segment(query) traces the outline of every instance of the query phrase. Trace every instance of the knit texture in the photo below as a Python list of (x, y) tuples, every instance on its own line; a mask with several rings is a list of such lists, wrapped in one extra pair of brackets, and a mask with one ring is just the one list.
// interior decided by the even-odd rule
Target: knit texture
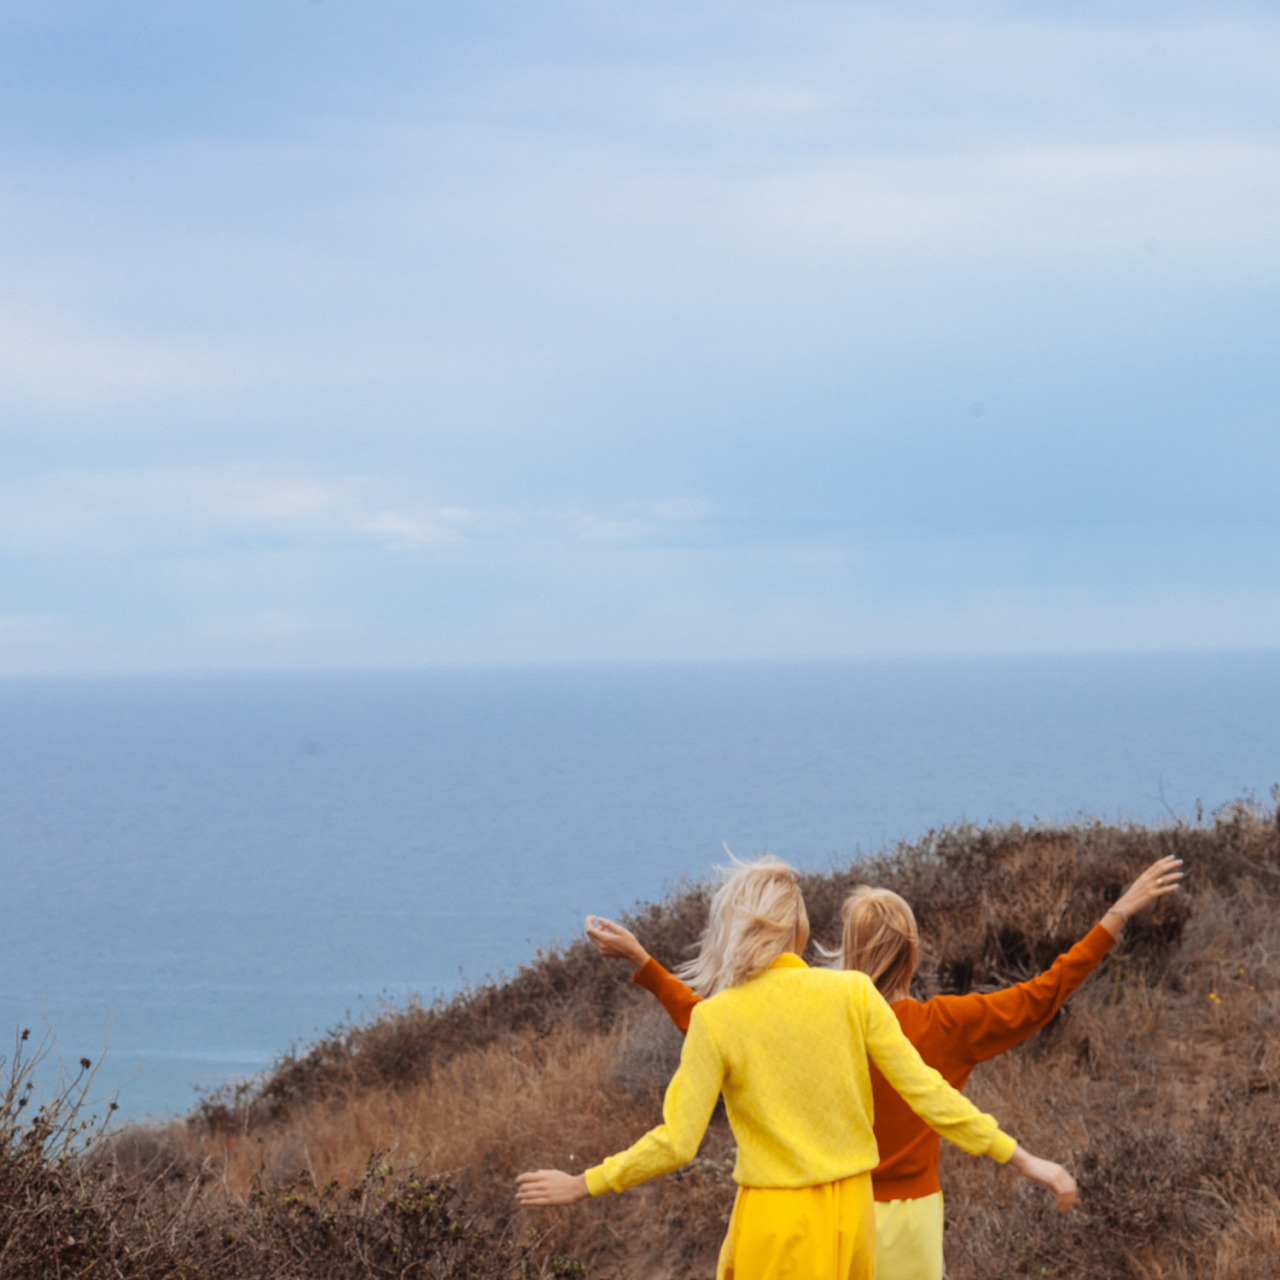
[[(1083, 980), (1091, 974), (1113, 943), (1112, 934), (1101, 923), (1039, 976), (995, 992), (937, 996), (924, 1003), (909, 999), (893, 1004), (893, 1011), (910, 1041), (918, 1048), (925, 1061), (936, 1067), (954, 1088), (963, 1089), (975, 1065), (1009, 1049), (1044, 1027)], [(937, 1172), (939, 1139), (912, 1111), (882, 1074), (871, 1070), (876, 1135), (883, 1160), (873, 1171), (874, 1194), (878, 1202), (929, 1196), (941, 1190)]]
[(873, 1169), (877, 1163), (868, 1054), (895, 1089), (939, 1131), (967, 1151), (1007, 1161), (1017, 1144), (921, 1060), (872, 982), (860, 972), (810, 969), (796, 955), (784, 954), (764, 973), (694, 1006), (679, 1066), (665, 1094), (662, 1123), (627, 1150), (586, 1171), (591, 1194), (621, 1190), (681, 1166), (694, 1157), (721, 1091), (738, 1150), (733, 1177), (744, 1186), (799, 1187), (834, 1181)]

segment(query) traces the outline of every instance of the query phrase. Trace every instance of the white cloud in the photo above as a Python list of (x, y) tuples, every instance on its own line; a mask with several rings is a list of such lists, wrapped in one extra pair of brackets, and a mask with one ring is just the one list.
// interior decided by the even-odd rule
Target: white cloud
[(248, 535), (280, 535), (307, 539), (380, 535), (368, 506), (368, 482), (360, 479), (282, 475), (255, 468), (224, 466), (151, 466), (94, 470), (65, 470), (5, 481), (0, 494), (0, 546), (37, 552), (84, 551), (108, 554), (138, 549), (160, 555), (195, 542), (217, 541)]
[(500, 544), (537, 540), (562, 542), (631, 541), (695, 532), (709, 518), (708, 506), (685, 497), (628, 505), (617, 513), (546, 509), (478, 508), (453, 504), (432, 504), (413, 494), (412, 486), (383, 477), (287, 475), (247, 466), (152, 466), (47, 473), (0, 482), (0, 549), (46, 554), (72, 552), (108, 555), (139, 551), (154, 557), (201, 547), (232, 552), (244, 538), (265, 538), (301, 547), (351, 543), (400, 552), (440, 549), (475, 541)]
[(389, 510), (377, 512), (368, 519), (364, 527), (368, 532), (384, 540), (384, 545), (391, 549), (410, 551), (445, 544), (455, 544), (466, 540), (461, 528), (472, 521), (473, 513), (464, 508), (449, 507), (440, 509), (431, 516)]
[(568, 530), (572, 536), (586, 542), (632, 541), (691, 533), (705, 526), (711, 515), (711, 506), (706, 502), (685, 498), (670, 498), (649, 503), (633, 503), (614, 513), (604, 514), (590, 512), (546, 513), (544, 519)]
[(185, 397), (244, 379), (250, 370), (247, 362), (172, 335), (131, 334), (117, 321), (93, 322), (82, 317), (43, 310), (18, 308), (10, 304), (0, 311), (0, 403), (7, 403), (9, 410), (29, 408), (82, 412), (157, 398)]
[(1153, 236), (1180, 266), (1198, 271), (1208, 264), (1275, 271), (1280, 265), (1271, 211), (1280, 203), (1280, 148), (1227, 137), (1147, 145), (1104, 146), (966, 147), (928, 153), (841, 155), (806, 161), (744, 184), (736, 201), (739, 235), (757, 237), (758, 249), (797, 259), (826, 246), (844, 267), (859, 265), (868, 249), (910, 256), (914, 264), (949, 273), (980, 265), (1009, 267), (1033, 261), (1040, 274), (1070, 262), (1091, 261), (1095, 270), (1119, 257), (1138, 264)]
[[(1069, 630), (1081, 646), (1269, 636), (1274, 571), (1251, 532), (1213, 533), (1244, 518), (1228, 487), (1266, 473), (1275, 361), (1265, 343), (1280, 249), (1272, 224), (1280, 199), (1275, 20), (1205, 22), (1196, 10), (1126, 24), (1091, 7), (1047, 20), (1010, 7), (802, 3), (551, 7), (533, 41), (514, 10), (473, 40), (428, 6), (404, 10), (446, 74), (412, 57), (364, 85), (316, 73), (294, 40), (263, 40), (260, 82), (209, 73), (191, 83), (226, 85), (225, 112), (208, 112), (179, 65), (163, 78), (93, 82), (0, 139), (0, 415), (16, 445), (0, 478), (0, 546), (15, 562), (1, 634), (38, 648), (55, 615), (107, 628), (131, 609), (139, 633), (181, 619), (194, 654), (201, 634), (288, 654), (382, 655), (594, 656), (881, 651), (885, 647), (1043, 645)], [(1108, 522), (1176, 510), (1194, 566), (1155, 528), (1117, 572)], [(972, 535), (961, 549), (921, 545), (899, 515)], [(76, 466), (80, 439), (153, 466)], [(1008, 549), (974, 549), (975, 529), (1010, 530)], [(325, 22), (363, 22), (350, 7), (328, 6)], [(366, 30), (369, 67), (393, 64)], [(839, 530), (884, 525), (883, 545)], [(1214, 602), (1206, 583), (1244, 592)]]

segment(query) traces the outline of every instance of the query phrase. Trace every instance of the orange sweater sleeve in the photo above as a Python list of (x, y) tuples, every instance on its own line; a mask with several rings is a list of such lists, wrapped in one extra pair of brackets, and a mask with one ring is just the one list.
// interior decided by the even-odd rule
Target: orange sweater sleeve
[(1009, 1049), (1045, 1026), (1075, 989), (1095, 968), (1115, 941), (1109, 931), (1100, 924), (1038, 976), (993, 993), (935, 997), (939, 1025), (951, 1024), (945, 1033), (948, 1040), (976, 1065)]
[(657, 961), (650, 957), (644, 966), (633, 975), (632, 981), (649, 991), (659, 1000), (670, 1017), (682, 1034), (687, 1033), (692, 1010), (703, 998), (663, 968)]

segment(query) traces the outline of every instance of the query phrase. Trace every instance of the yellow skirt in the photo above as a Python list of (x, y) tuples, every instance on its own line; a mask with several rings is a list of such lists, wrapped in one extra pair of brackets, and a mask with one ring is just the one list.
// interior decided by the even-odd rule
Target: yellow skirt
[(875, 1280), (875, 1211), (869, 1172), (835, 1182), (800, 1188), (739, 1187), (717, 1269), (717, 1280)]
[(943, 1197), (940, 1191), (924, 1197), (875, 1203), (876, 1231), (876, 1280), (943, 1280)]

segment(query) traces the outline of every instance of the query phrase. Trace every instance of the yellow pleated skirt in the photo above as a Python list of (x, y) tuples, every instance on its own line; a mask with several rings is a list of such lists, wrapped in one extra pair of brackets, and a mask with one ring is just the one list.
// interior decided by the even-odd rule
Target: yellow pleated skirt
[(942, 1191), (920, 1198), (875, 1203), (877, 1280), (943, 1280), (944, 1209)]
[(875, 1280), (875, 1211), (869, 1172), (835, 1182), (800, 1188), (740, 1187), (719, 1258), (716, 1280)]

